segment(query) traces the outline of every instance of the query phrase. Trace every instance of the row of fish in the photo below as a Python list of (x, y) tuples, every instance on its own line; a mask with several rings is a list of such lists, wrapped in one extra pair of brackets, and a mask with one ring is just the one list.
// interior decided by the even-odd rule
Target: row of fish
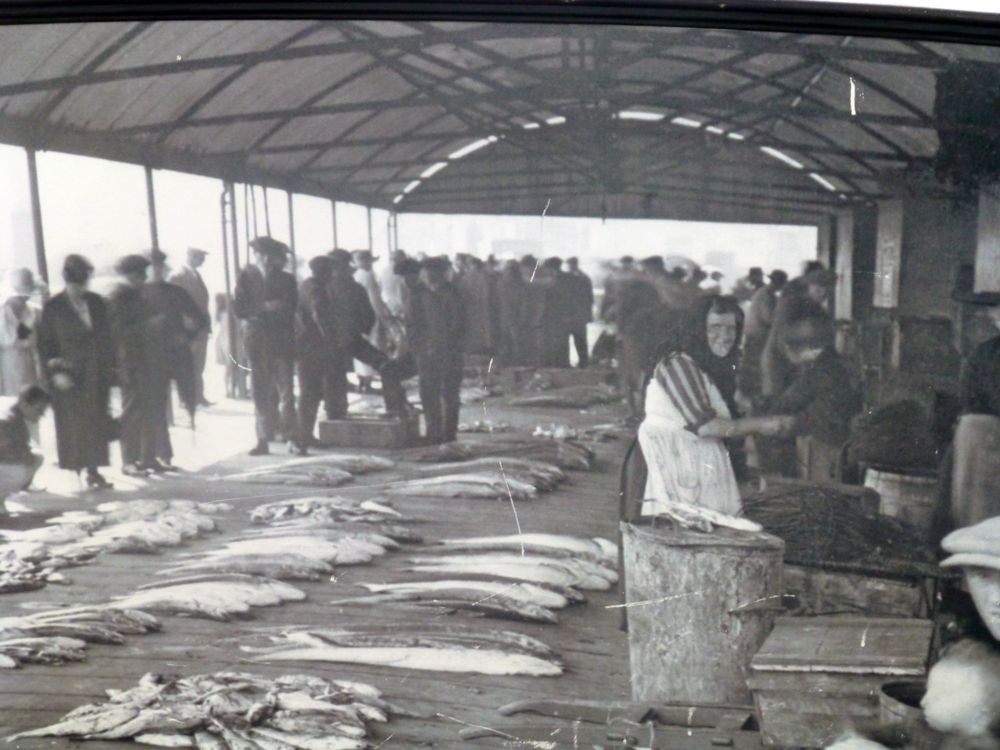
[(528, 533), (515, 535), (441, 540), (433, 549), (434, 553), (410, 557), (404, 571), (422, 574), (423, 580), (387, 584), (359, 582), (369, 594), (333, 600), (334, 605), (386, 603), (408, 603), (418, 606), (468, 611), (485, 617), (552, 624), (558, 624), (557, 610), (585, 600), (579, 590), (608, 591), (617, 580), (615, 568), (618, 547), (609, 541), (564, 535)]
[(283, 484), (297, 486), (338, 487), (352, 481), (355, 476), (393, 468), (395, 464), (389, 459), (366, 454), (344, 455), (333, 454), (292, 460), (266, 466), (219, 478), (228, 481), (256, 483)]
[(403, 669), (505, 675), (552, 676), (562, 674), (563, 667), (556, 653), (541, 641), (516, 632), (437, 626), (408, 625), (404, 633), (396, 626), (372, 626), (362, 629), (295, 629), (270, 638), (276, 645), (262, 647), (244, 646), (242, 650), (254, 654), (253, 661), (309, 661), (379, 665)]
[(97, 740), (133, 739), (144, 744), (174, 748), (196, 748), (200, 750), (361, 750), (371, 747), (369, 724), (388, 721), (388, 706), (377, 689), (367, 684), (300, 674), (284, 675), (273, 679), (247, 673), (221, 672), (174, 679), (150, 673), (143, 676), (135, 687), (121, 691), (109, 690), (107, 702), (80, 706), (66, 714), (55, 724), (10, 736), (9, 741), (22, 738), (60, 736)]
[(553, 464), (562, 469), (590, 471), (595, 457), (591, 450), (573, 441), (531, 436), (522, 434), (505, 434), (489, 440), (463, 440), (439, 445), (408, 449), (397, 453), (398, 459), (422, 463), (456, 462), (488, 457), (521, 458)]
[(0, 668), (14, 668), (23, 664), (80, 661), (84, 659), (87, 645), (93, 643), (118, 645), (124, 643), (126, 635), (141, 634), (158, 631), (161, 625), (156, 618), (144, 611), (128, 608), (92, 607), (77, 607), (40, 612), (20, 617), (0, 617)]
[[(50, 582), (65, 582), (57, 570), (88, 563), (102, 553), (156, 553), (162, 548), (179, 546), (185, 542), (216, 530), (216, 523), (211, 514), (192, 500), (141, 500), (118, 501), (101, 504), (93, 511), (71, 511), (50, 519), (41, 527), (25, 530), (0, 532), (0, 592), (12, 592), (37, 589)], [(221, 503), (207, 509), (213, 512), (225, 508)]]
[(378, 486), (376, 490), (382, 494), (392, 497), (433, 497), (451, 499), (470, 499), (526, 501), (536, 498), (539, 492), (534, 485), (505, 474), (502, 470), (450, 474), (400, 481)]

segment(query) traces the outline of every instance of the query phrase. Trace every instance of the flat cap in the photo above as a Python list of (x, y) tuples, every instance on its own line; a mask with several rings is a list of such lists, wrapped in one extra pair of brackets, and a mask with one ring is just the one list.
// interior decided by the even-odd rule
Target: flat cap
[(165, 253), (158, 249), (154, 249), (149, 252), (149, 256), (150, 262), (154, 265), (161, 265), (166, 262), (168, 257)]
[(119, 259), (115, 266), (116, 272), (122, 275), (127, 275), (145, 272), (150, 265), (150, 261), (146, 256), (138, 254), (129, 254)]
[(975, 525), (959, 529), (948, 534), (942, 541), (942, 548), (952, 555), (941, 563), (942, 567), (980, 567), (1000, 570), (1000, 517), (993, 517)]

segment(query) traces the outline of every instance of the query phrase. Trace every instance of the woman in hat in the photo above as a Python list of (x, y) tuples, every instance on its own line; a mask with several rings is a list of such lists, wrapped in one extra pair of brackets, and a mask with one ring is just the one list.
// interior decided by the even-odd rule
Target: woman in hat
[(38, 383), (39, 373), (36, 352), (36, 330), (41, 311), (29, 301), (36, 288), (32, 272), (26, 268), (17, 268), (8, 272), (6, 280), (6, 296), (0, 310), (0, 396), (18, 396), (24, 387)]
[(52, 397), (56, 429), (59, 465), (65, 469), (86, 473), (87, 486), (94, 489), (103, 489), (111, 486), (98, 470), (109, 463), (109, 444), (113, 432), (109, 408), (109, 399), (115, 371), (115, 356), (108, 308), (100, 296), (87, 290), (94, 268), (84, 256), (73, 254), (66, 257), (63, 269), (65, 290), (51, 298), (44, 306), (38, 328), (37, 348), (44, 380)]

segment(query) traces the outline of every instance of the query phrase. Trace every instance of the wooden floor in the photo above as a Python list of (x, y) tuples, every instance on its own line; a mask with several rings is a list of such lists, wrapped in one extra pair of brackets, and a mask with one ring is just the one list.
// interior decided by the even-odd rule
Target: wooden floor
[[(579, 698), (612, 701), (629, 699), (627, 639), (617, 628), (619, 614), (614, 593), (588, 592), (588, 604), (560, 611), (560, 625), (518, 624), (394, 605), (331, 606), (329, 600), (358, 593), (351, 582), (403, 580), (398, 551), (371, 565), (338, 569), (338, 582), (296, 584), (308, 592), (308, 601), (254, 611), (255, 619), (228, 623), (164, 616), (162, 633), (129, 637), (125, 646), (91, 646), (87, 662), (55, 666), (32, 666), (0, 672), (0, 736), (52, 723), (67, 711), (83, 703), (102, 700), (104, 689), (131, 687), (146, 671), (184, 675), (217, 670), (243, 670), (266, 674), (305, 672), (367, 681), (382, 690), (396, 709), (390, 723), (376, 727), (380, 747), (508, 747), (519, 743), (512, 739), (461, 740), (458, 732), (467, 726), (505, 727), (529, 724), (554, 725), (535, 716), (503, 718), (495, 709), (510, 701), (532, 698)], [(565, 675), (553, 678), (498, 677), (425, 672), (331, 664), (250, 664), (243, 661), (239, 645), (256, 635), (290, 626), (328, 626), (396, 623), (403, 632), (411, 622), (439, 622), (442, 618), (479, 627), (517, 630), (539, 638), (557, 650), (566, 664)], [(619, 441), (600, 445), (597, 469), (589, 473), (571, 472), (571, 481), (559, 490), (513, 506), (510, 502), (413, 498), (394, 501), (401, 512), (427, 521), (418, 528), (428, 538), (514, 533), (518, 530), (616, 537), (618, 465), (625, 446)], [(235, 509), (219, 517), (223, 532), (156, 556), (106, 555), (93, 565), (66, 571), (74, 583), (0, 598), (0, 612), (13, 615), (40, 604), (101, 602), (131, 591), (184, 554), (209, 549), (238, 537), (249, 525), (248, 512), (257, 505), (277, 497), (316, 494), (315, 490), (209, 481), (201, 475), (164, 481), (143, 496), (230, 501)], [(620, 415), (619, 407), (599, 407), (586, 413), (570, 410), (511, 409), (495, 398), (485, 404), (464, 408), (463, 419), (502, 420), (522, 426), (557, 423), (579, 426), (610, 421)], [(329, 494), (367, 494), (363, 486), (393, 478), (407, 467), (359, 479), (355, 487)], [(82, 743), (50, 738), (10, 743), (15, 748), (61, 748)], [(113, 494), (97, 498), (82, 496), (80, 508), (113, 498)], [(251, 459), (233, 458), (226, 466), (246, 466)], [(88, 742), (85, 746), (93, 750), (112, 747), (107, 743)], [(244, 447), (245, 438), (233, 445), (233, 454)]]

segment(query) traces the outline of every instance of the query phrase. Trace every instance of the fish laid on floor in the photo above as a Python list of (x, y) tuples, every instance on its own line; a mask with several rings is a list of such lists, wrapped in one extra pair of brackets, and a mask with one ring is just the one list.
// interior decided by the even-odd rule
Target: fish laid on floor
[(197, 503), (187, 500), (136, 499), (129, 501), (117, 501), (101, 504), (93, 511), (70, 511), (48, 519), (43, 527), (19, 531), (0, 532), (0, 561), (0, 593), (37, 589), (49, 582), (58, 582), (59, 578), (55, 571), (61, 568), (87, 563), (103, 553), (155, 553), (165, 547), (173, 547), (217, 529), (215, 522)]
[(588, 471), (592, 468), (594, 453), (580, 444), (567, 440), (535, 437), (523, 434), (506, 434), (491, 440), (464, 440), (433, 446), (408, 449), (398, 453), (397, 457), (403, 460), (424, 463), (455, 462), (487, 457), (521, 458), (549, 463), (564, 469)]
[(280, 645), (264, 648), (243, 647), (247, 651), (256, 654), (254, 661), (313, 661), (381, 665), (405, 669), (502, 675), (555, 676), (562, 673), (563, 667), (555, 653), (546, 645), (530, 637), (508, 631), (491, 631), (449, 628), (423, 628), (408, 626), (405, 633), (400, 633), (398, 628), (390, 626), (344, 631), (320, 629), (290, 631), (274, 639)]
[(260, 473), (285, 471), (290, 469), (297, 470), (305, 467), (327, 469), (334, 469), (355, 475), (359, 475), (391, 469), (395, 466), (395, 462), (388, 458), (366, 454), (327, 454), (294, 459), (255, 468), (249, 471), (223, 478), (228, 479), (234, 476), (244, 476)]
[(538, 495), (534, 486), (511, 478), (507, 479), (497, 474), (457, 474), (401, 481), (379, 486), (377, 491), (392, 496), (416, 496), (448, 498), (505, 500), (510, 499), (521, 501), (533, 499)]
[(463, 462), (438, 464), (419, 468), (416, 473), (420, 477), (442, 476), (473, 473), (512, 479), (534, 486), (539, 491), (550, 491), (567, 481), (568, 477), (558, 466), (540, 461), (492, 456)]
[(514, 552), (484, 552), (476, 554), (415, 555), (407, 560), (413, 565), (405, 569), (417, 572), (432, 572), (458, 574), (465, 572), (492, 575), (496, 577), (566, 586), (587, 590), (609, 590), (618, 579), (617, 573), (603, 564), (580, 558), (551, 556), (538, 554), (521, 554)]
[(118, 645), (124, 643), (126, 635), (158, 631), (161, 625), (153, 616), (141, 611), (125, 609), (117, 610), (100, 607), (83, 607), (61, 610), (51, 610), (24, 616), (0, 618), (0, 667), (13, 668), (25, 663), (55, 663), (84, 660), (87, 644), (97, 643)]
[(307, 580), (316, 581), (329, 576), (335, 571), (331, 564), (300, 554), (287, 552), (276, 554), (249, 554), (205, 557), (159, 571), (156, 575), (187, 575), (221, 573), (243, 574), (265, 576), (281, 580)]
[(253, 509), (250, 514), (251, 521), (256, 524), (268, 524), (279, 520), (310, 516), (322, 513), (339, 520), (345, 520), (382, 522), (388, 520), (402, 520), (403, 516), (384, 501), (372, 498), (365, 500), (361, 500), (338, 497), (319, 497), (315, 496), (282, 500), (264, 504)]
[(549, 551), (571, 555), (579, 555), (587, 559), (599, 560), (617, 565), (617, 545), (607, 540), (599, 538), (589, 538), (566, 535), (537, 533), (524, 533), (509, 535), (443, 539), (438, 541), (436, 545), (452, 550), (460, 551), (477, 550), (491, 550), (545, 552)]
[(421, 606), (463, 610), (495, 618), (552, 624), (558, 624), (558, 618), (552, 610), (522, 597), (509, 596), (501, 590), (486, 594), (479, 588), (455, 583), (449, 587), (419, 590), (410, 589), (335, 600), (329, 602), (334, 605), (359, 604), (372, 604), (386, 602), (409, 602)]
[(117, 598), (112, 606), (191, 616), (225, 621), (236, 615), (248, 615), (253, 607), (275, 606), (288, 601), (303, 601), (306, 597), (306, 593), (286, 583), (268, 578), (247, 576), (237, 579), (232, 576), (223, 576), (213, 580), (211, 576), (205, 576), (196, 581), (173, 584), (169, 582)]
[(339, 487), (353, 481), (354, 477), (352, 473), (332, 467), (310, 465), (290, 466), (286, 465), (270, 470), (257, 470), (218, 478), (224, 481), (269, 484), (280, 484), (292, 486), (323, 487)]
[(568, 592), (524, 582), (506, 582), (482, 579), (456, 579), (455, 578), (394, 583), (364, 583), (356, 584), (375, 594), (382, 594), (435, 593), (458, 589), (474, 591), (481, 597), (489, 597), (495, 595), (502, 595), (515, 600), (551, 609), (560, 609), (583, 599), (575, 590), (568, 596)]
[(136, 687), (122, 691), (109, 690), (107, 702), (80, 706), (52, 725), (11, 735), (7, 741), (36, 737), (66, 736), (92, 740), (132, 739), (140, 743), (160, 747), (190, 747), (207, 750), (363, 750), (369, 747), (369, 723), (388, 721), (387, 706), (376, 689), (363, 683), (326, 679), (308, 675), (285, 675), (273, 679), (249, 673), (220, 672), (181, 678), (169, 678), (153, 674), (143, 676)]
[(517, 397), (507, 400), (511, 406), (549, 407), (568, 408), (582, 408), (615, 402), (621, 400), (621, 394), (613, 388), (605, 385), (576, 385), (548, 390), (540, 393)]

